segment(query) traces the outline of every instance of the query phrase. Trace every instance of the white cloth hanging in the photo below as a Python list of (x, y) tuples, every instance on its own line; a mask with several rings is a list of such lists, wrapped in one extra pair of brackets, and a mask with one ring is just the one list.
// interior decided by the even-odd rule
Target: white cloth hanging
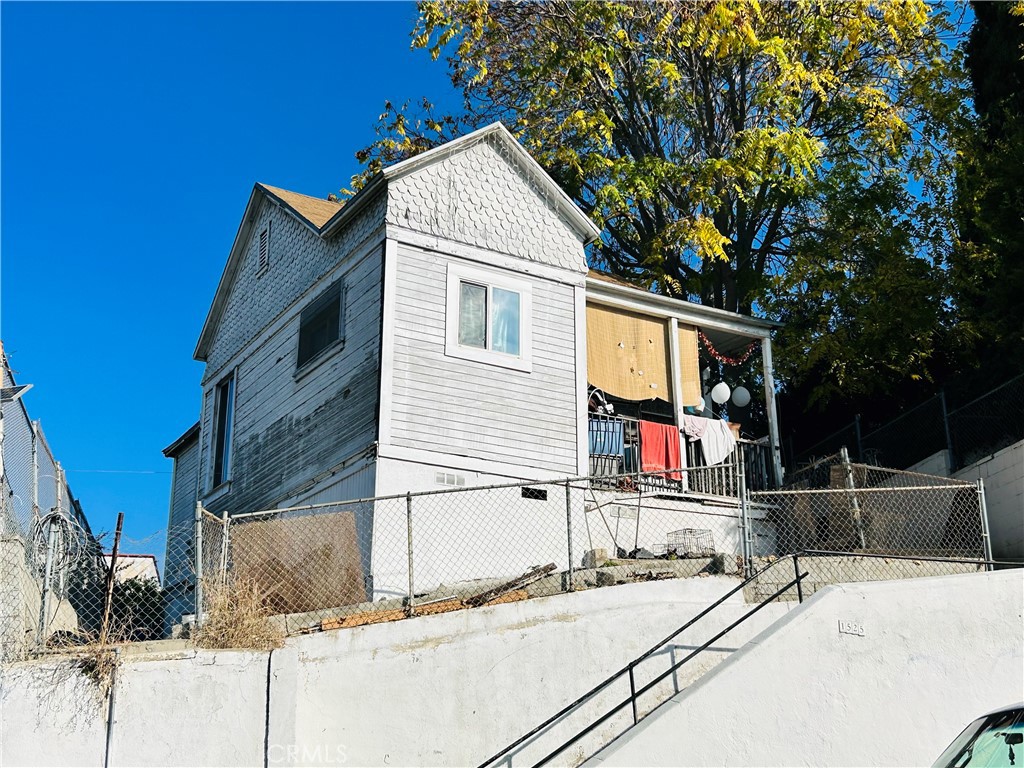
[(705, 462), (709, 466), (719, 464), (726, 460), (736, 447), (736, 440), (729, 426), (725, 421), (717, 419), (704, 419), (707, 423), (703, 432), (700, 436), (701, 447)]

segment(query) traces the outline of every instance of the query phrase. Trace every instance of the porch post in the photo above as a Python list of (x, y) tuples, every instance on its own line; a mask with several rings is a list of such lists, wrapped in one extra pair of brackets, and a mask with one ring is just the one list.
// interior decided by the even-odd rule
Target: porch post
[(780, 444), (777, 408), (775, 394), (775, 384), (773, 374), (773, 365), (770, 336), (764, 336), (761, 341), (766, 410), (768, 416), (769, 436), (776, 483), (776, 487), (781, 487), (783, 478), (780, 450)]
[[(676, 317), (669, 317), (668, 322), (671, 384), (670, 388), (677, 430), (682, 428), (684, 412), (681, 361), (679, 346), (678, 321)], [(687, 452), (685, 446), (685, 440), (680, 430), (679, 435), (680, 443), (680, 461), (683, 468), (687, 466)], [(682, 472), (682, 492), (688, 491), (688, 473)]]

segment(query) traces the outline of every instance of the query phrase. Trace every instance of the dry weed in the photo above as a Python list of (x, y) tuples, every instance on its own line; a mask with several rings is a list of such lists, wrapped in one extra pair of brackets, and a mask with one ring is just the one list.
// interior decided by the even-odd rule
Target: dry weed
[(267, 650), (283, 646), (284, 632), (271, 622), (266, 597), (255, 580), (237, 579), (224, 583), (215, 580), (205, 581), (203, 586), (206, 608), (203, 624), (194, 632), (194, 641), (199, 647), (211, 649), (238, 649)]

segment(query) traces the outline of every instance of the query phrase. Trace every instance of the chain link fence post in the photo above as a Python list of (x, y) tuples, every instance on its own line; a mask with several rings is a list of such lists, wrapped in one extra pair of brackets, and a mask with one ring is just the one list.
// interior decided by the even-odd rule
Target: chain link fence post
[(852, 465), (850, 461), (847, 448), (845, 446), (841, 448), (841, 459), (844, 470), (846, 488), (849, 493), (849, 500), (852, 518), (857, 534), (859, 543), (861, 549), (866, 549), (866, 541), (860, 507), (858, 498), (856, 492), (856, 487)]
[(229, 532), (230, 528), (229, 513), (225, 509), (222, 513), (222, 523), (223, 531), (221, 544), (220, 561), (220, 572), (218, 581), (223, 587), (227, 582), (227, 578), (229, 551)]
[(203, 523), (202, 516), (203, 512), (202, 503), (197, 500), (195, 510), (195, 530), (194, 534), (195, 546), (195, 561), (194, 565), (195, 577), (194, 597), (195, 601), (195, 625), (197, 629), (202, 626), (203, 604), (203, 537), (202, 533)]
[(46, 536), (47, 544), (43, 572), (43, 579), (40, 602), (40, 608), (36, 644), (37, 648), (41, 648), (46, 644), (48, 625), (48, 618), (52, 589), (52, 578), (56, 531), (52, 517), (47, 517)]
[(743, 572), (745, 578), (749, 578), (753, 571), (753, 552), (747, 493), (745, 459), (743, 445), (738, 445), (736, 449), (737, 459), (737, 474), (739, 505), (739, 530), (741, 538), (740, 545), (741, 555), (743, 559)]
[[(979, 478), (977, 481), (977, 487), (979, 499), (979, 508), (984, 560), (988, 561), (992, 560), (991, 540), (989, 530), (989, 525), (985, 492), (983, 479)], [(986, 562), (986, 571), (994, 570), (991, 562)]]
[(414, 597), (414, 561), (413, 538), (413, 503), (411, 492), (406, 494), (407, 545), (408, 579), (408, 597), (407, 616), (415, 616)]
[(567, 578), (567, 591), (574, 592), (574, 566), (573, 539), (571, 504), (571, 487), (570, 482), (567, 478), (565, 485), (566, 519), (568, 561)]
[(39, 476), (38, 449), (37, 445), (38, 439), (37, 431), (35, 423), (31, 423), (30, 427), (31, 445), (31, 461), (32, 523), (39, 519), (39, 503), (38, 484)]

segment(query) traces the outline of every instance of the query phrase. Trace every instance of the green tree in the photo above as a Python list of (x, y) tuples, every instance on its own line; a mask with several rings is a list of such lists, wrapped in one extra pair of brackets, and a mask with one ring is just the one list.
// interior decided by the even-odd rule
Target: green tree
[(928, 219), (895, 173), (862, 186), (855, 184), (838, 185), (822, 202), (814, 229), (793, 238), (791, 245), (792, 268), (775, 276), (766, 305), (772, 317), (784, 323), (776, 342), (782, 351), (777, 368), (794, 400), (812, 406), (830, 405), (864, 410), (864, 402), (874, 402), (879, 394), (891, 395), (898, 387), (902, 394), (896, 406), (913, 401), (932, 385), (924, 380), (933, 353), (944, 341), (949, 318), (945, 273), (920, 253), (927, 248), (920, 221)]
[(999, 379), (1024, 371), (1024, 299), (1024, 190), (1021, 185), (1024, 161), (1024, 5), (975, 3), (975, 20), (966, 45), (966, 67), (970, 76), (976, 119), (972, 131), (965, 133), (960, 144), (956, 209), (961, 238), (952, 256), (950, 273), (960, 330), (961, 366), (979, 370), (976, 386), (997, 383)]
[[(770, 3), (752, 1), (620, 3), (560, 0), (544, 3), (423, 0), (412, 44), (446, 60), (453, 84), (464, 93), (465, 111), (458, 115), (437, 115), (426, 100), (415, 110), (388, 104), (378, 123), (378, 140), (356, 156), (367, 165), (356, 186), (381, 167), (496, 119), (504, 121), (545, 168), (606, 233), (590, 262), (663, 293), (738, 312), (786, 311), (805, 324), (788, 353), (820, 358), (837, 345), (828, 339), (832, 325), (857, 321), (845, 309), (871, 301), (871, 291), (889, 268), (881, 262), (897, 249), (892, 237), (876, 244), (864, 238), (886, 233), (885, 227), (861, 228), (854, 258), (845, 250), (854, 235), (833, 230), (849, 217), (838, 207), (853, 199), (860, 210), (879, 209), (905, 233), (897, 251), (908, 288), (925, 292), (909, 304), (933, 299), (933, 280), (920, 274), (936, 269), (945, 257), (950, 171), (946, 158), (947, 123), (962, 111), (958, 62), (944, 43), (953, 30), (946, 7), (918, 0)], [(890, 368), (924, 376), (933, 334), (922, 327), (913, 337), (924, 348), (891, 356)], [(862, 281), (857, 296), (843, 297), (843, 274)], [(875, 332), (855, 335), (866, 343), (885, 341), (883, 317)], [(938, 318), (938, 301), (926, 312), (915, 312), (914, 325)], [(822, 301), (835, 317), (798, 306), (799, 301)], [(898, 326), (899, 301), (889, 306), (890, 328)], [(880, 189), (890, 194), (884, 206), (877, 199)], [(922, 215), (909, 232), (908, 218)], [(880, 385), (878, 373), (863, 381)]]
[(503, 118), (533, 153), (609, 233), (599, 256), (618, 271), (665, 283), (664, 291), (697, 295), (715, 306), (749, 311), (772, 266), (784, 266), (788, 240), (806, 224), (801, 204), (818, 197), (826, 174), (869, 174), (924, 158), (932, 144), (913, 140), (923, 96), (942, 87), (947, 71), (940, 34), (950, 29), (945, 14), (920, 2), (760, 4), (751, 2), (622, 4), (589, 2), (496, 3), (433, 0), (421, 3), (414, 44), (439, 56), (447, 46), (455, 49), (449, 63), (453, 82), (463, 89), (468, 110), (460, 119), (410, 118), (389, 108), (381, 120), (382, 139), (362, 155), (370, 169), (433, 145), (448, 132)]

